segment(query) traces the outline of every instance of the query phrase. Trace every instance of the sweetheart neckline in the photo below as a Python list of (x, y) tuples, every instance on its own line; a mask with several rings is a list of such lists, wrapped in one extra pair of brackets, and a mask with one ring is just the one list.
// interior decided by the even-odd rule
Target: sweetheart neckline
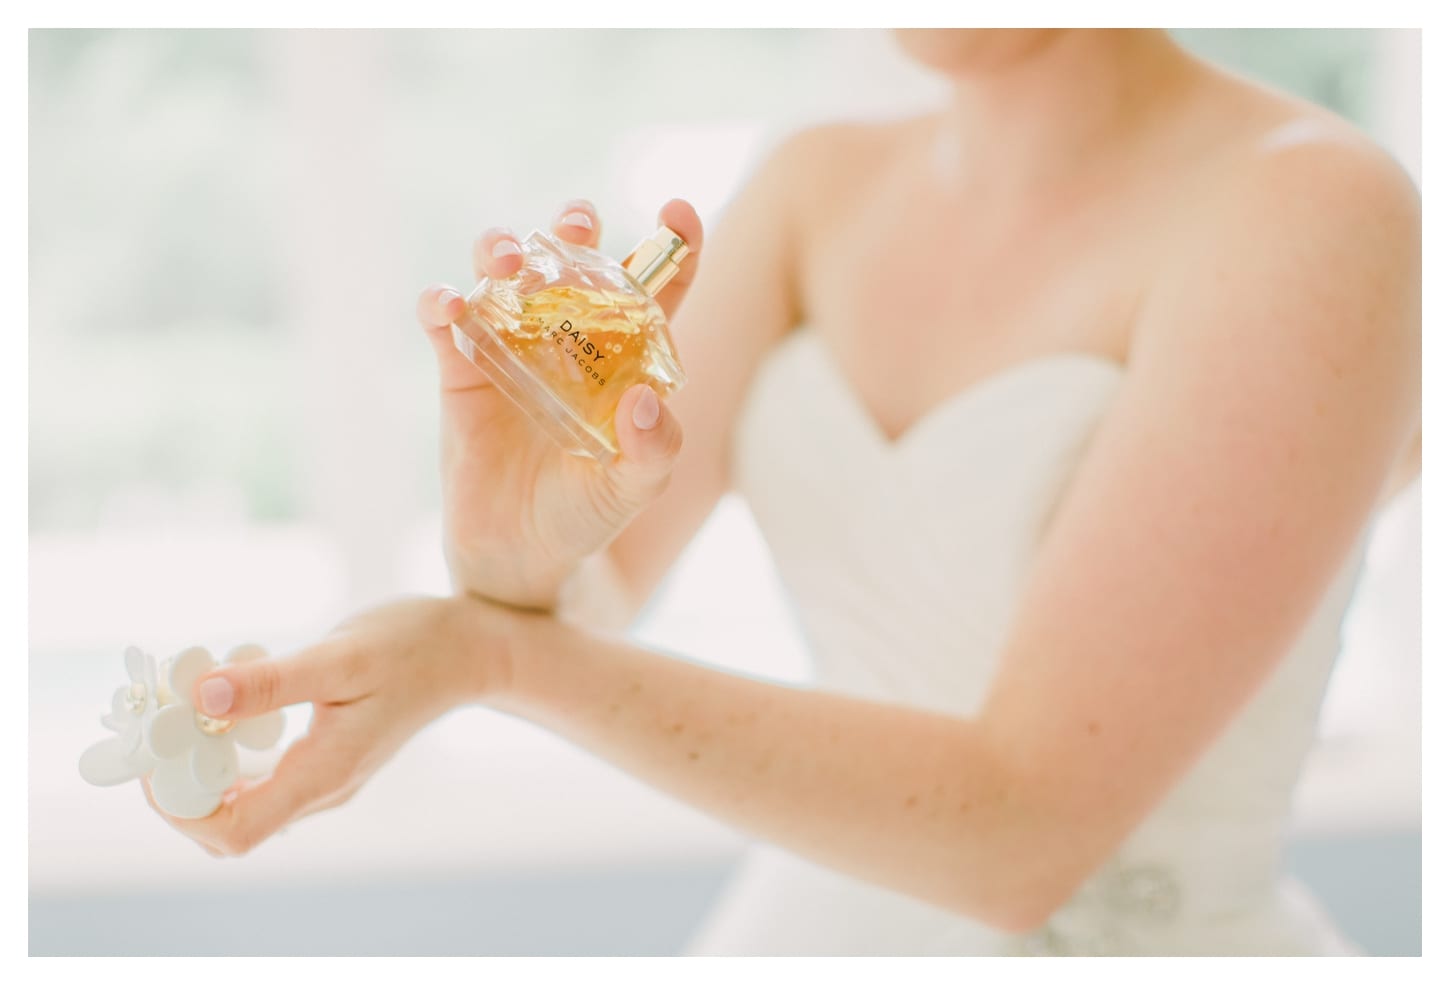
[(1083, 350), (1067, 350), (1024, 359), (979, 378), (933, 404), (893, 438), (887, 434), (818, 332), (806, 326), (795, 330), (791, 341), (815, 350), (820, 364), (856, 420), (870, 436), (874, 445), (887, 452), (894, 452), (916, 443), (919, 435), (929, 431), (939, 421), (960, 406), (969, 406), (1013, 383), (1044, 370), (1077, 366), (1108, 372), (1120, 378), (1126, 373), (1126, 368), (1121, 362), (1100, 354)]

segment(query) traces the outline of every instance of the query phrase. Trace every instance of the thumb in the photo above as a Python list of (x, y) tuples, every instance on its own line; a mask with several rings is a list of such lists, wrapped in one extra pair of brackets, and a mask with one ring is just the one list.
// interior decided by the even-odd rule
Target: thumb
[(615, 430), (620, 452), (611, 469), (613, 481), (619, 494), (634, 508), (642, 507), (661, 491), (668, 480), (683, 443), (683, 431), (678, 421), (648, 384), (639, 384), (629, 389), (620, 401), (615, 414)]
[(338, 686), (337, 659), (333, 645), (324, 643), (285, 658), (250, 660), (244, 663), (228, 664), (198, 679), (193, 688), (192, 699), (194, 706), (208, 717), (229, 719), (250, 718), (297, 703), (342, 699), (333, 693)]

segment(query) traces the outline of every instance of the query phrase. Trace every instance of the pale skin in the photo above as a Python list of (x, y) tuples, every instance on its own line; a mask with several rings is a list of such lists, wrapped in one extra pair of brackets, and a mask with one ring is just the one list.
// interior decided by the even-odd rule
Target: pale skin
[[(437, 285), (419, 298), (419, 318), (437, 350), (443, 391), (446, 548), (458, 596), (397, 601), (358, 616), (319, 644), (282, 659), (221, 670), (198, 684), (227, 680), (233, 718), (312, 701), (314, 723), (269, 778), (239, 785), (211, 818), (171, 822), (214, 854), (241, 855), (304, 814), (341, 803), (419, 728), (449, 708), (476, 702), (533, 720), (737, 828), (824, 864), (1014, 933), (1037, 927), (1094, 871), (1223, 729), (1285, 652), (1378, 504), (1417, 472), (1420, 386), (1420, 242), (1418, 193), (1396, 165), (1339, 119), (1190, 59), (1158, 32), (899, 32), (905, 50), (953, 80), (954, 100), (940, 112), (900, 122), (816, 127), (783, 142), (741, 189), (705, 246), (698, 217), (679, 199), (660, 211), (695, 251), (664, 301), (692, 382), (666, 409), (633, 390), (618, 410), (622, 460), (610, 471), (564, 457), (504, 405), (446, 340), (457, 292)], [(1068, 350), (1099, 354), (1126, 366), (1123, 381), (1046, 531), (981, 712), (966, 719), (741, 677), (647, 650), (598, 627), (626, 624), (728, 486), (731, 427), (755, 368), (774, 343), (803, 322), (817, 332), (887, 439), (894, 439), (956, 391), (1023, 361)], [(519, 260), (493, 250), (513, 234), (494, 228), (474, 251), (478, 275), (506, 276)], [(593, 245), (602, 223), (589, 201), (568, 202), (590, 224), (555, 223), (560, 237)], [(953, 346), (927, 344), (946, 330)]]

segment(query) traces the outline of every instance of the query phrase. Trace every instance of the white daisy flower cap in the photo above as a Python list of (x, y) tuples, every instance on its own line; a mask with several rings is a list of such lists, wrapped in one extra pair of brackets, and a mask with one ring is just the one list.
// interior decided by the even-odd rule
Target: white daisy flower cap
[[(133, 646), (126, 650), (125, 661), (131, 684), (114, 692), (111, 712), (101, 722), (120, 734), (89, 747), (80, 759), (81, 777), (94, 785), (111, 785), (150, 775), (152, 797), (163, 811), (180, 818), (204, 818), (220, 807), (224, 792), (241, 777), (237, 745), (254, 750), (268, 750), (280, 740), (285, 727), (285, 715), (279, 710), (236, 722), (206, 716), (191, 700), (196, 681), (219, 666), (206, 648), (194, 645), (157, 667), (153, 658)], [(233, 664), (266, 658), (266, 651), (253, 643), (230, 650), (225, 662)]]

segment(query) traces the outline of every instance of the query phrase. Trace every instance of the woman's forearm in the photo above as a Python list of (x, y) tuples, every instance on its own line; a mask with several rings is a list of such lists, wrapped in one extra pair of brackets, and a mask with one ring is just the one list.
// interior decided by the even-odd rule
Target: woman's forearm
[(542, 725), (658, 788), (737, 828), (830, 867), (1010, 930), (1034, 927), (1054, 902), (1038, 876), (1044, 819), (1030, 811), (983, 730), (971, 720), (756, 680), (674, 658), (543, 618), (527, 617), (516, 640), (509, 685), (487, 697), (488, 704)]

